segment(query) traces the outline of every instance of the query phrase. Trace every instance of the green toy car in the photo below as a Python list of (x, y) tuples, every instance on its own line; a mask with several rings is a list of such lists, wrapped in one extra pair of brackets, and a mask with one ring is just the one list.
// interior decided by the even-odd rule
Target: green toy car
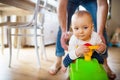
[(71, 63), (69, 67), (70, 75), (70, 80), (108, 80), (107, 74), (104, 69), (102, 65), (103, 64), (99, 64), (96, 58), (95, 60), (94, 58), (89, 61), (87, 61), (82, 58), (78, 58), (75, 62)]

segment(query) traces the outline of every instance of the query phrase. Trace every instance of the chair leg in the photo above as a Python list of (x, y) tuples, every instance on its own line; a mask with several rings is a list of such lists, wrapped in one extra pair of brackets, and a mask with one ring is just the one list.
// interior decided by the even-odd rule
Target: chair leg
[(3, 26), (1, 29), (1, 53), (4, 54), (4, 35), (3, 37), (4, 33)]
[(9, 67), (11, 67), (12, 57), (12, 47), (11, 34), (11, 30), (12, 29), (8, 28), (8, 40), (10, 53), (9, 62)]
[[(21, 46), (21, 36), (16, 36), (18, 37), (17, 40), (17, 59), (19, 59), (19, 54)], [(21, 34), (21, 30), (18, 30), (18, 34)]]
[[(40, 38), (42, 38), (41, 41), (42, 39), (41, 43), (42, 41), (41, 46), (41, 51), (42, 57), (46, 60), (47, 60), (46, 49), (45, 48), (44, 39), (44, 35)], [(43, 31), (41, 31), (42, 33), (43, 35)]]
[(34, 38), (35, 44), (34, 42), (36, 56), (37, 57), (37, 61), (40, 68), (40, 59), (39, 54), (38, 47), (37, 34), (37, 28), (35, 28), (34, 34)]

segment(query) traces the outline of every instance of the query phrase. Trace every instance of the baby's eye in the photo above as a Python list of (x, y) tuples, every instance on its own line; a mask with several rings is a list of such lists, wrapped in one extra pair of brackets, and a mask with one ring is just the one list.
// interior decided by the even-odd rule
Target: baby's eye
[(85, 26), (82, 28), (86, 29), (89, 27)]
[(80, 28), (76, 27), (73, 29), (77, 30)]

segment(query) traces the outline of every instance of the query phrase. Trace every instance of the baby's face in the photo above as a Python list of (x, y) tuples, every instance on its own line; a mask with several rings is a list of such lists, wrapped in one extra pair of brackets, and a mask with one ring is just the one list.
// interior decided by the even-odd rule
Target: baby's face
[(93, 25), (92, 21), (90, 17), (86, 15), (84, 15), (80, 17), (73, 17), (72, 20), (72, 25), (73, 33), (77, 38), (82, 40), (87, 41), (91, 38), (91, 34), (93, 30)]

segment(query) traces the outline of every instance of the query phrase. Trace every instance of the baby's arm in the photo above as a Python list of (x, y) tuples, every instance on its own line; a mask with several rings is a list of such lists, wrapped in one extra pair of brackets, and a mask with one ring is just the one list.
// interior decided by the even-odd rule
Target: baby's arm
[(97, 34), (93, 37), (95, 37), (94, 40), (96, 41), (94, 41), (97, 46), (99, 46), (96, 50), (96, 52), (103, 54), (104, 54), (104, 53), (106, 50), (106, 44), (102, 41), (101, 37)]
[(82, 56), (80, 55), (83, 55), (89, 51), (89, 48), (83, 45), (79, 45), (77, 49), (73, 50), (71, 50), (69, 54), (67, 54), (63, 61), (62, 71), (65, 72), (66, 72), (67, 68), (73, 60), (77, 59), (77, 58)]
[(81, 57), (81, 56), (86, 54), (86, 53), (90, 51), (90, 50), (87, 46), (83, 45), (79, 45), (75, 52), (75, 53), (77, 57)]

